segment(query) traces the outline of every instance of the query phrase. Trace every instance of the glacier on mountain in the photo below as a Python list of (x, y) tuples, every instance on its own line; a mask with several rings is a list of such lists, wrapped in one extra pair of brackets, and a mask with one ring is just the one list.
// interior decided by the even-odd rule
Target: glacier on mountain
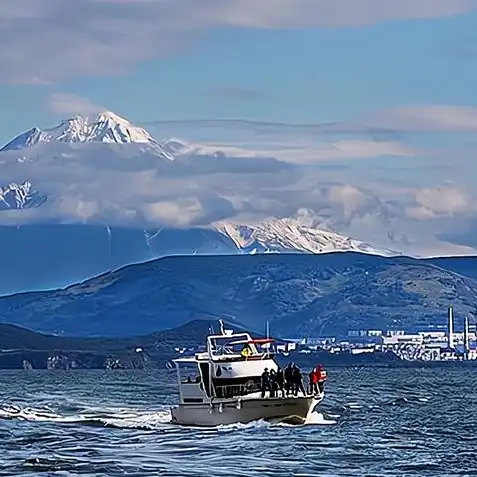
[(47, 197), (38, 191), (33, 189), (31, 182), (26, 181), (21, 184), (11, 183), (6, 186), (0, 188), (0, 210), (35, 208), (40, 206), (47, 201)]
[(145, 129), (135, 126), (126, 119), (106, 110), (95, 117), (79, 116), (62, 121), (58, 126), (45, 129), (33, 128), (17, 136), (3, 147), (0, 152), (17, 151), (29, 147), (33, 147), (39, 144), (60, 142), (69, 144), (82, 143), (127, 144), (135, 144), (143, 146), (148, 150), (156, 153), (170, 160), (174, 159), (171, 153), (160, 145)]

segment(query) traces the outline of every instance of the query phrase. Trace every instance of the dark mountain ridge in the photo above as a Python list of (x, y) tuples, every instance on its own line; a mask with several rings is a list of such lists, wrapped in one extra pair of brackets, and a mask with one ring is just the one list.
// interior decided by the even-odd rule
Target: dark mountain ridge
[(341, 252), (319, 255), (291, 254), (287, 255), (197, 256), (173, 256), (121, 268), (70, 287), (52, 291), (24, 293), (0, 298), (0, 318), (2, 322), (15, 324), (44, 332), (64, 335), (122, 337), (144, 334), (181, 325), (190, 320), (223, 318), (248, 328), (263, 330), (268, 319), (274, 334), (283, 337), (312, 336), (327, 334), (343, 335), (350, 329), (411, 329), (438, 323), (445, 324), (448, 304), (454, 304), (457, 317), (472, 310), (477, 302), (477, 280), (438, 266), (431, 262), (404, 257), (387, 258), (351, 252)]

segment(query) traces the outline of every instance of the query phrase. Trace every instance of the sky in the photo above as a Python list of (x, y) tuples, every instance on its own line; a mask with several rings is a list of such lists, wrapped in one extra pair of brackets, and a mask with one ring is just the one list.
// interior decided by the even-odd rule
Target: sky
[[(474, 253), (477, 247), (477, 193), (474, 186), (477, 121), (477, 0), (201, 0), (79, 0), (64, 7), (64, 0), (3, 0), (0, 6), (0, 42), (9, 47), (0, 49), (0, 143), (34, 126), (46, 128), (75, 115), (110, 110), (147, 129), (158, 141), (170, 136), (201, 145), (203, 153), (222, 151), (235, 158), (273, 158), (300, 171), (300, 179), (287, 186), (294, 191), (287, 200), (275, 177), (260, 180), (258, 190), (253, 177), (240, 177), (240, 190), (232, 194), (224, 184), (237, 184), (237, 178), (228, 170), (207, 178), (207, 190), (234, 206), (214, 214), (215, 202), (207, 200), (206, 220), (294, 215), (305, 209), (314, 211), (318, 223), (364, 240), (416, 250), (423, 253)], [(0, 167), (0, 178), (5, 185), (22, 175)], [(51, 194), (64, 196), (66, 192), (50, 185)], [(94, 194), (94, 201), (103, 193), (110, 178)], [(183, 192), (173, 210), (182, 212)], [(63, 184), (78, 180), (71, 176), (58, 182)], [(26, 178), (36, 185), (33, 169)], [(206, 187), (195, 177), (194, 188)], [(246, 211), (236, 204), (253, 203)], [(79, 203), (78, 195), (67, 199)]]

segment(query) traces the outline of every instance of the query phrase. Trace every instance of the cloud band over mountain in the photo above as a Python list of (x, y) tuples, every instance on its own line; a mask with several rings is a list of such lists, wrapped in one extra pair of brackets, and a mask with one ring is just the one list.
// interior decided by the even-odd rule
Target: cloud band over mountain
[[(477, 210), (477, 202), (472, 189), (449, 183), (444, 156), (440, 165), (434, 156), (430, 164), (425, 154), (419, 155), (418, 148), (396, 141), (401, 150), (380, 158), (363, 149), (364, 140), (349, 142), (351, 155), (319, 155), (319, 147), (338, 150), (342, 140), (327, 141), (327, 137), (315, 138), (319, 126), (298, 126), (274, 125), (269, 123), (267, 135), (262, 129), (256, 136), (269, 143), (267, 152), (277, 157), (257, 157), (257, 144), (246, 144), (236, 150), (231, 147), (221, 150), (213, 144), (201, 143), (183, 144), (177, 141), (129, 143), (103, 143), (101, 137), (124, 137), (121, 133), (111, 136), (105, 131), (97, 134), (94, 141), (85, 143), (49, 142), (0, 154), (2, 177), (19, 184), (29, 179), (35, 189), (49, 199), (36, 209), (1, 211), (0, 223), (17, 224), (41, 221), (83, 222), (138, 227), (178, 227), (205, 226), (218, 220), (230, 220), (242, 223), (256, 223), (272, 216), (294, 217), (304, 209), (312, 212), (320, 226), (391, 249), (402, 249), (419, 254), (430, 254), (471, 252), (460, 239), (460, 246), (444, 243), (439, 239), (449, 228), (474, 218)], [(274, 153), (269, 141), (278, 136), (285, 142)], [(376, 147), (389, 147), (390, 142), (370, 138), (366, 141)], [(241, 121), (237, 133), (241, 134), (241, 127), (253, 128), (258, 124)], [(432, 180), (418, 170), (434, 167)], [(303, 148), (316, 155), (303, 160)], [(163, 149), (174, 157), (173, 162), (161, 153)], [(164, 133), (153, 135), (160, 139), (168, 135)], [(460, 121), (461, 127), (468, 127), (467, 123)], [(462, 156), (460, 164), (465, 164), (466, 158)], [(465, 171), (461, 181), (465, 185)], [(284, 144), (290, 148), (284, 153)], [(182, 147), (187, 153), (179, 153)], [(167, 129), (162, 122), (160, 128)]]

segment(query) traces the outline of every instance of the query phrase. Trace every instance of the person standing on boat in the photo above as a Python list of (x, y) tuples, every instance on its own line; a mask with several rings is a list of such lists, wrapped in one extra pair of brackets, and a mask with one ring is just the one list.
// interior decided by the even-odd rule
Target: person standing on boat
[(287, 397), (290, 393), (294, 393), (293, 380), (293, 369), (294, 363), (290, 362), (287, 366), (284, 371), (285, 387)]
[(270, 374), (268, 370), (268, 368), (265, 368), (261, 376), (261, 397), (264, 398), (265, 396), (266, 391), (271, 391)]
[(320, 364), (315, 368), (316, 373), (319, 392), (322, 393), (324, 392), (324, 388), (325, 382), (327, 379), (327, 372), (322, 364)]
[(277, 378), (277, 374), (275, 370), (271, 368), (270, 373), (270, 397), (274, 397), (277, 395), (278, 387)]
[(312, 395), (317, 394), (319, 393), (318, 388), (318, 367), (314, 367), (309, 374), (309, 393)]
[(294, 395), (297, 396), (299, 391), (303, 393), (303, 395), (307, 395), (304, 387), (302, 374), (301, 370), (298, 366), (294, 365), (293, 368), (293, 381)]
[(277, 370), (276, 375), (277, 391), (280, 391), (281, 397), (284, 397), (285, 393), (284, 386), (284, 373), (283, 369), (279, 367)]
[(241, 351), (241, 356), (246, 358), (244, 359), (247, 359), (252, 353), (252, 351), (248, 343), (245, 343)]

